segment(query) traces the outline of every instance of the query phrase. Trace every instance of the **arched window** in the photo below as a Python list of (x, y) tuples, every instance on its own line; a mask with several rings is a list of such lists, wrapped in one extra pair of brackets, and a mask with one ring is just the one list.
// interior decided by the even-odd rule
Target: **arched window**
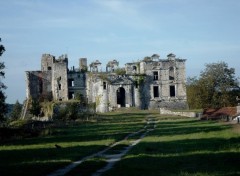
[(137, 67), (135, 66), (132, 67), (134, 71), (137, 71)]

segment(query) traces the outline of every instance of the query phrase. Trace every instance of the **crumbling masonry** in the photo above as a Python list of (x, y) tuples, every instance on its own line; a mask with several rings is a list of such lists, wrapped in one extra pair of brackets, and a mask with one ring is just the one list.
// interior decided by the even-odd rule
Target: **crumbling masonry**
[(26, 82), (27, 86), (26, 91), (27, 95), (27, 99), (31, 98), (43, 100), (67, 101), (75, 98), (79, 96), (83, 97), (89, 103), (96, 103), (96, 112), (107, 112), (120, 107), (137, 107), (143, 109), (151, 109), (163, 107), (174, 109), (186, 108), (186, 89), (185, 84), (186, 80), (185, 75), (185, 59), (179, 59), (172, 53), (167, 56), (167, 59), (160, 59), (159, 55), (155, 54), (150, 57), (146, 57), (141, 61), (130, 63), (126, 63), (123, 70), (118, 67), (119, 63), (115, 60), (109, 62), (106, 66), (106, 72), (100, 71), (101, 62), (97, 60), (91, 63), (88, 67), (86, 58), (79, 58), (79, 68), (68, 68), (68, 59), (67, 55), (62, 55), (57, 59), (53, 56), (49, 54), (43, 54), (41, 61), (41, 71), (26, 71)]

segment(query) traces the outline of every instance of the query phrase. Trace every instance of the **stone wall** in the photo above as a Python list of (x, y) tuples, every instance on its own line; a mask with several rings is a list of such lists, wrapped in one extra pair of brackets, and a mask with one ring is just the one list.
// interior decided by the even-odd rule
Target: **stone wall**
[(86, 98), (86, 74), (82, 72), (78, 71), (70, 71), (68, 74), (68, 85), (69, 95), (69, 99), (73, 99), (78, 95), (76, 94), (81, 94), (82, 96)]
[(68, 100), (68, 78), (67, 76), (68, 62), (67, 58), (62, 58), (58, 60), (55, 60), (54, 62), (52, 72), (52, 88), (53, 96), (54, 100)]
[(238, 104), (237, 109), (237, 114), (240, 114), (240, 106)]
[(27, 83), (26, 94), (28, 99), (31, 98), (39, 98), (41, 90), (42, 79), (42, 75), (41, 71), (26, 71), (26, 85)]
[(194, 112), (180, 112), (182, 111), (176, 112), (163, 108), (160, 108), (160, 114), (173, 115), (179, 116), (192, 117), (197, 117), (197, 114)]

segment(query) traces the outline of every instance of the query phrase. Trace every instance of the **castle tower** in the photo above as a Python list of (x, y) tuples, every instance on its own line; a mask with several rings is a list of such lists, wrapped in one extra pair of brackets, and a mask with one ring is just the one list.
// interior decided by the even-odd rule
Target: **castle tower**
[(62, 101), (63, 100), (68, 100), (68, 78), (67, 74), (68, 70), (68, 60), (67, 55), (63, 55), (58, 58), (60, 59), (53, 60), (52, 80), (52, 87), (53, 99), (56, 100)]
[(80, 71), (87, 71), (88, 66), (87, 65), (87, 58), (80, 58), (79, 61), (79, 67)]
[(51, 71), (52, 69), (53, 63), (53, 59), (54, 61), (55, 57), (49, 54), (43, 54), (41, 60), (41, 71)]

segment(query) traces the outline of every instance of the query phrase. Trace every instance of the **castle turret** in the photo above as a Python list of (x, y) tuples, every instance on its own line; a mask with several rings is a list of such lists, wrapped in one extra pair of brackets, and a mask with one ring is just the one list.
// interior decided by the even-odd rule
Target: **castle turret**
[(159, 61), (160, 56), (157, 54), (153, 54), (151, 57), (153, 61)]
[(99, 70), (99, 66), (100, 68), (101, 62), (99, 60), (95, 60), (97, 61), (91, 63), (90, 66), (90, 71), (94, 72), (98, 72)]
[(171, 53), (167, 55), (168, 59), (171, 60), (175, 60), (176, 56), (175, 54)]

